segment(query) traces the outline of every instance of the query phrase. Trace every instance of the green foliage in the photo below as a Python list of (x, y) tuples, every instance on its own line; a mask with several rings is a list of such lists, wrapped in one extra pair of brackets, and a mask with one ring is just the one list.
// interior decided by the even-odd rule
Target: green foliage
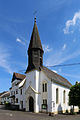
[(9, 103), (7, 102), (5, 102), (5, 105)]
[(70, 88), (69, 97), (69, 105), (78, 106), (80, 109), (80, 83), (76, 82), (77, 83)]
[(74, 111), (71, 107), (70, 112), (71, 115), (76, 115), (77, 113), (78, 112), (74, 112)]

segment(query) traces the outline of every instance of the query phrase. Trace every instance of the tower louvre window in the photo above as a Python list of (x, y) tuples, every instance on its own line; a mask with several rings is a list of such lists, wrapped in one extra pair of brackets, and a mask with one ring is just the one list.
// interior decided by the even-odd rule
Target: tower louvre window
[(38, 52), (35, 50), (34, 53), (36, 56)]

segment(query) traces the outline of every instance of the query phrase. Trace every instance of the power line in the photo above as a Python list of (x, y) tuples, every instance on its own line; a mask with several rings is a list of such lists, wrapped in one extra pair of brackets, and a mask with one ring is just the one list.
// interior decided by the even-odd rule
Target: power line
[(27, 70), (18, 70), (18, 72), (25, 72)]
[(72, 63), (70, 64), (63, 64), (59, 65), (47, 66), (45, 67), (66, 67), (71, 66), (80, 65), (80, 63)]
[[(47, 67), (64, 67), (73, 66), (80, 65), (80, 63), (72, 63), (70, 64), (62, 64), (58, 65), (46, 66)], [(18, 70), (18, 72), (25, 72), (27, 70), (23, 69), (25, 70)]]

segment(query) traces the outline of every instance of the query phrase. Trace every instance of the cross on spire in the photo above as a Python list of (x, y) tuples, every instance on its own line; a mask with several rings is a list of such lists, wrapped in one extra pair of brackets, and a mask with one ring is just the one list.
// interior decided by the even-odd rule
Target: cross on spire
[(35, 17), (34, 18), (34, 22), (36, 22), (36, 17), (37, 11), (33, 11), (35, 12), (33, 13)]

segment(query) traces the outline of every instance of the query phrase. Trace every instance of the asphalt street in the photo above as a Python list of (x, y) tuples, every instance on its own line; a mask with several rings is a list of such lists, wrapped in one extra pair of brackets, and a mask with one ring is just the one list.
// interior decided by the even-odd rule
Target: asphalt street
[(65, 115), (59, 114), (52, 117), (45, 113), (36, 113), (38, 114), (29, 112), (16, 111), (4, 110), (2, 110), (0, 109), (0, 120), (80, 120), (80, 115)]

